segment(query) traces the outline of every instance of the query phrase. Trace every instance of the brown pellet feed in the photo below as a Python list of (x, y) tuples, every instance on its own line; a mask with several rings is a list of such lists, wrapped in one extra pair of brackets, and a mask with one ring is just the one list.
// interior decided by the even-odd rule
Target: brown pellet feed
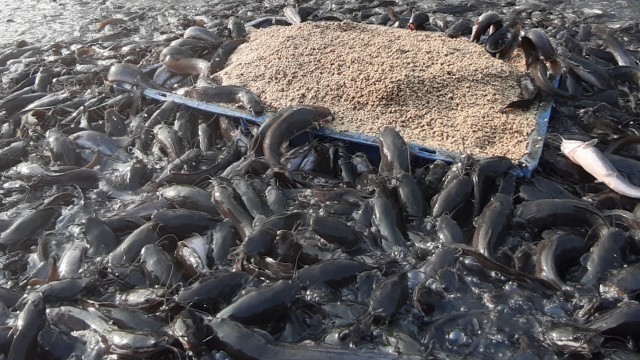
[(239, 47), (229, 60), (226, 67), (214, 76), (223, 84), (244, 86), (256, 93), (270, 111), (293, 105), (321, 105), (332, 109), (336, 118), (332, 128), (337, 131), (351, 131), (378, 137), (380, 126), (393, 125), (407, 141), (434, 149), (471, 154), (483, 157), (501, 155), (517, 160), (525, 155), (528, 138), (535, 126), (535, 109), (527, 111), (516, 110), (503, 114), (498, 111), (510, 102), (520, 98), (520, 79), (525, 75), (517, 59), (506, 62), (492, 57), (481, 46), (466, 39), (451, 39), (440, 33), (419, 32), (344, 21), (305, 23), (294, 26), (274, 26), (252, 32), (247, 43)]

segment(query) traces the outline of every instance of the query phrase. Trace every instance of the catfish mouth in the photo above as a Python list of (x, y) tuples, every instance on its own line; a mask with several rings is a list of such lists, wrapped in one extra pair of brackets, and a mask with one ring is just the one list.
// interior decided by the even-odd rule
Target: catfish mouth
[(306, 106), (313, 109), (317, 111), (316, 118), (317, 118), (316, 122), (323, 126), (330, 125), (328, 124), (332, 123), (335, 118), (331, 110), (323, 106), (319, 106), (311, 105), (310, 106)]
[(326, 116), (326, 117), (319, 119), (318, 123), (322, 126), (330, 126), (333, 121), (335, 116), (331, 115)]
[(407, 27), (410, 30), (415, 31), (417, 30), (414, 24), (413, 23), (409, 23)]

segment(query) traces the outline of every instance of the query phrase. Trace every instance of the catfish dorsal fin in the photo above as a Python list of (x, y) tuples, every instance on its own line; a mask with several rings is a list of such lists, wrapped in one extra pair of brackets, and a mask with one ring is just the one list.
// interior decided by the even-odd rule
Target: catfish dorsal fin
[(595, 146), (596, 142), (597, 144), (597, 139), (593, 139), (587, 142), (582, 146), (586, 147), (591, 147)]

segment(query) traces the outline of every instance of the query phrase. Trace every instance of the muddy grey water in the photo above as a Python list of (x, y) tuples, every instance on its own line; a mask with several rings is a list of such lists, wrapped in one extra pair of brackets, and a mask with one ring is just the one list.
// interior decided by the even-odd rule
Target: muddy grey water
[[(0, 42), (4, 43), (22, 39), (37, 43), (49, 43), (74, 39), (87, 40), (96, 35), (96, 25), (102, 20), (113, 16), (139, 20), (145, 19), (159, 28), (166, 25), (167, 29), (176, 24), (176, 18), (183, 16), (204, 16), (211, 7), (207, 1), (192, 1), (186, 2), (166, 0), (156, 1), (78, 1), (74, 0), (46, 1), (31, 0), (21, 1), (8, 0), (3, 2), (0, 11), (0, 22), (3, 30), (0, 36)], [(136, 38), (151, 39), (159, 34), (149, 27), (149, 34), (143, 28), (136, 32)]]
[[(0, 9), (0, 43), (9, 43), (21, 39), (40, 44), (76, 39), (85, 41), (105, 33), (96, 31), (96, 25), (102, 20), (113, 17), (130, 19), (133, 32), (127, 36), (136, 39), (152, 40), (175, 28), (178, 19), (188, 17), (206, 20), (214, 16), (229, 16), (234, 14), (249, 17), (258, 12), (273, 13), (289, 2), (284, 0), (248, 1), (210, 1), (200, 0), (190, 1), (168, 0), (115, 1), (37, 0), (4, 0)], [(605, 23), (614, 27), (625, 26), (637, 20), (640, 15), (640, 1), (635, 0), (629, 1), (620, 0), (610, 1), (576, 0), (572, 1), (540, 1), (551, 4), (542, 11), (533, 11), (533, 17), (539, 16), (549, 22), (549, 15), (561, 14), (573, 24), (590, 23)], [(313, 3), (328, 9), (354, 8), (375, 5), (378, 1), (314, 1)], [(468, 3), (464, 1), (392, 1), (400, 5), (413, 6), (423, 10)], [(504, 8), (507, 1), (476, 1), (472, 3), (477, 9), (499, 11)], [(527, 2), (515, 1), (516, 4), (537, 3), (533, 1)]]
[[(135, 92), (117, 95), (102, 77), (114, 66), (134, 71), (141, 58), (130, 44), (140, 43), (151, 64), (158, 62), (158, 53), (199, 19), (228, 42), (227, 20), (233, 15), (246, 22), (262, 16), (282, 16), (285, 2), (171, 1), (26, 1), (1, 3), (2, 43), (8, 47), (20, 39), (39, 44), (43, 49), (13, 60), (20, 52), (3, 52), (7, 66), (2, 67), (2, 96), (13, 94), (0, 101), (0, 168), (0, 357), (50, 359), (123, 357), (163, 359), (380, 359), (403, 358), (482, 359), (637, 358), (640, 340), (640, 243), (637, 201), (612, 194), (558, 154), (556, 138), (550, 138), (539, 169), (531, 180), (514, 179), (512, 162), (500, 157), (478, 161), (463, 157), (451, 166), (437, 162), (424, 168), (407, 166), (404, 142), (392, 128), (379, 134), (386, 158), (378, 169), (367, 163), (365, 154), (351, 156), (341, 144), (313, 142), (286, 154), (277, 168), (248, 153), (244, 135), (226, 119), (193, 113), (170, 102), (162, 105), (139, 98)], [(492, 10), (503, 16), (518, 8), (526, 29), (540, 26), (579, 56), (584, 48), (607, 59), (598, 38), (570, 42), (584, 24), (608, 24), (638, 61), (637, 2), (470, 2), (317, 1), (303, 3), (324, 20), (366, 19), (386, 25), (386, 7), (392, 5), (405, 18), (412, 6), (427, 12), (440, 29)], [(639, 133), (634, 84), (626, 84), (630, 90), (577, 104), (558, 99), (553, 126), (580, 139), (598, 138), (601, 149), (618, 146), (619, 139)], [(258, 129), (252, 145), (263, 142), (262, 153), (278, 154), (287, 140), (293, 119), (326, 118), (324, 110), (298, 107), (283, 109), (270, 125)], [(631, 146), (610, 156), (640, 186), (639, 151)], [(81, 59), (67, 55), (87, 43), (98, 52)], [(107, 18), (118, 18), (117, 24), (99, 29), (96, 25)], [(207, 46), (202, 56), (211, 61), (213, 55)]]

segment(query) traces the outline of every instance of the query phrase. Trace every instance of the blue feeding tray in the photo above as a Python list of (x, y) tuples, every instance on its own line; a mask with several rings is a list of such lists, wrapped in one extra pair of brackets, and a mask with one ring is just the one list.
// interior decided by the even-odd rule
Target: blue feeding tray
[[(265, 114), (257, 116), (247, 112), (212, 103), (199, 101), (172, 93), (151, 89), (143, 89), (143, 95), (148, 98), (164, 102), (171, 101), (195, 109), (236, 119), (245, 127), (249, 125), (260, 125), (273, 114)], [(310, 130), (291, 140), (292, 145), (298, 145), (315, 138), (326, 140), (342, 141), (347, 144), (348, 151), (352, 153), (361, 152), (367, 155), (372, 163), (376, 164), (380, 162), (379, 146), (375, 137), (353, 132), (337, 132), (327, 128), (323, 128), (316, 130)], [(536, 119), (535, 127), (529, 137), (526, 154), (520, 160), (520, 176), (530, 177), (537, 166), (541, 155), (549, 121), (552, 109), (552, 101), (540, 103)], [(427, 148), (418, 144), (407, 143), (414, 164), (419, 166), (438, 160), (451, 164), (459, 154), (452, 152)], [(559, 85), (559, 77), (554, 82), (554, 87)]]
[[(290, 140), (291, 145), (297, 146), (314, 138), (325, 140), (336, 140), (344, 142), (347, 146), (347, 150), (351, 153), (360, 152), (366, 154), (372, 164), (378, 165), (380, 161), (379, 145), (375, 137), (363, 134), (351, 132), (338, 132), (325, 128), (308, 131)], [(539, 103), (534, 128), (529, 136), (526, 152), (518, 163), (520, 171), (518, 177), (531, 177), (539, 162), (542, 152), (545, 138), (553, 106), (553, 100)], [(146, 88), (143, 93), (146, 97), (161, 101), (171, 100), (175, 102), (192, 108), (238, 119), (245, 129), (249, 123), (257, 125), (262, 124), (271, 114), (266, 114), (259, 116), (255, 116), (249, 113), (210, 103), (203, 102), (166, 92)], [(417, 144), (407, 143), (411, 157), (411, 161), (414, 166), (421, 166), (440, 160), (450, 164), (461, 154), (443, 150), (431, 149)], [(162, 64), (155, 64), (143, 70), (149, 72), (159, 68)], [(559, 87), (560, 76), (556, 76), (553, 82), (554, 87)], [(486, 42), (487, 36), (481, 36), (481, 43)]]

